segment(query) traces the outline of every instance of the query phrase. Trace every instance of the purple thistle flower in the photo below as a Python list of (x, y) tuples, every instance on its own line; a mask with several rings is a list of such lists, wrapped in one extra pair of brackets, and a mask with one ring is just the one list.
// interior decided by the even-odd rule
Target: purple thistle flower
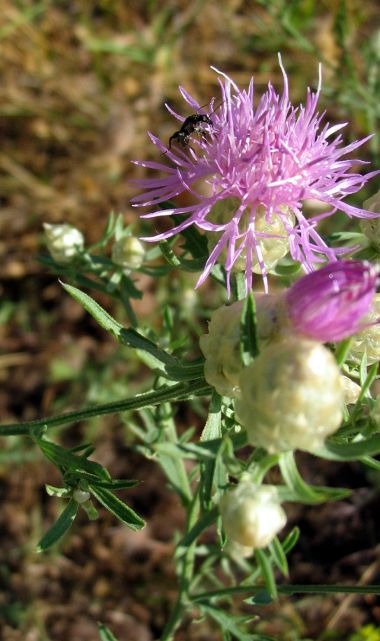
[[(295, 107), (289, 101), (288, 80), (279, 55), (284, 84), (282, 97), (270, 85), (254, 108), (254, 83), (252, 78), (248, 90), (242, 90), (226, 75), (214, 68), (223, 78), (219, 79), (223, 102), (213, 111), (215, 99), (211, 100), (208, 111), (212, 122), (200, 135), (194, 134), (187, 140), (191, 145), (174, 144), (170, 149), (149, 132), (150, 139), (172, 163), (135, 161), (138, 165), (164, 173), (158, 177), (134, 181), (146, 191), (132, 199), (134, 206), (154, 207), (186, 191), (195, 199), (193, 205), (149, 212), (143, 218), (173, 215), (186, 215), (186, 219), (173, 228), (153, 237), (142, 238), (147, 241), (164, 240), (194, 224), (217, 239), (196, 286), (203, 283), (220, 256), (224, 253), (228, 290), (232, 268), (244, 258), (246, 291), (252, 287), (252, 273), (258, 265), (267, 292), (267, 269), (263, 255), (264, 240), (287, 238), (287, 247), (293, 259), (301, 263), (307, 273), (312, 271), (316, 263), (336, 260), (339, 255), (349, 252), (350, 248), (329, 248), (316, 230), (317, 222), (339, 210), (351, 217), (368, 218), (380, 215), (342, 202), (344, 197), (358, 191), (368, 180), (379, 172), (374, 171), (364, 176), (349, 171), (356, 164), (366, 164), (362, 161), (342, 158), (368, 140), (371, 135), (343, 147), (341, 134), (330, 138), (348, 123), (331, 126), (321, 123), (324, 115), (316, 111), (321, 88), (321, 66), (316, 94), (307, 88), (306, 104)], [(326, 204), (327, 210), (310, 218), (303, 215), (302, 206), (304, 199), (316, 199)], [(202, 113), (202, 107), (180, 86), (180, 92), (193, 113)], [(182, 124), (185, 119), (166, 107)], [(229, 212), (218, 215), (219, 207), (223, 212), (223, 202)]]
[(298, 333), (306, 337), (323, 342), (337, 341), (352, 335), (368, 326), (363, 319), (371, 310), (376, 288), (379, 281), (377, 268), (366, 261), (348, 261), (344, 260), (331, 263), (312, 273), (307, 274), (297, 281), (287, 292), (285, 296), (286, 309), (292, 328)]

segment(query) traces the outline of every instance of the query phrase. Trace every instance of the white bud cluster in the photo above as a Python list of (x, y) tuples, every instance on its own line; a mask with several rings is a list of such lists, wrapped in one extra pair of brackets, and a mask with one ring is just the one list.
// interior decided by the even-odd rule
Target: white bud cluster
[(380, 292), (374, 295), (373, 304), (373, 310), (363, 318), (363, 325), (370, 324), (359, 333), (353, 336), (349, 353), (349, 357), (356, 362), (360, 362), (364, 353), (366, 354), (368, 364), (372, 364), (380, 360), (380, 323), (376, 323), (376, 321), (380, 320)]
[(336, 431), (341, 424), (344, 395), (340, 372), (332, 353), (321, 344), (310, 340), (292, 336), (288, 336), (265, 347), (251, 365), (243, 369), (239, 381), (241, 394), (236, 403), (236, 414), (240, 422), (247, 429), (249, 443), (263, 447), (272, 453), (292, 449), (299, 449), (312, 452), (322, 445), (326, 437)]
[(140, 268), (143, 263), (145, 256), (145, 249), (143, 243), (137, 238), (133, 236), (126, 236), (115, 242), (112, 248), (112, 261), (126, 270), (132, 271)]
[(221, 499), (220, 506), (223, 528), (234, 550), (244, 556), (250, 556), (254, 549), (266, 547), (286, 524), (286, 515), (280, 504), (276, 487), (269, 485), (258, 486), (247, 480), (242, 480), (235, 488), (225, 493)]
[(44, 223), (45, 238), (48, 250), (52, 257), (57, 263), (66, 264), (70, 263), (84, 248), (84, 236), (78, 229), (68, 224), (54, 224)]
[[(207, 334), (200, 337), (200, 347), (206, 359), (205, 364), (205, 377), (208, 383), (214, 387), (219, 394), (233, 397), (239, 394), (239, 378), (243, 365), (240, 354), (240, 321), (243, 304), (241, 300), (229, 306), (222, 306), (213, 312), (209, 325)], [(278, 330), (278, 320), (280, 297), (276, 295), (260, 295), (255, 295), (256, 304), (258, 336), (261, 344), (270, 339)]]

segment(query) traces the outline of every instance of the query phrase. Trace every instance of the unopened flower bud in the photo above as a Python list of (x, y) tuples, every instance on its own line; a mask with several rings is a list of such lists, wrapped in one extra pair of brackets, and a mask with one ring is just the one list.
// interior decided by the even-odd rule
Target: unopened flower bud
[(271, 453), (295, 449), (299, 449), (312, 452), (322, 445), (326, 437), (336, 431), (341, 424), (344, 395), (340, 372), (332, 353), (320, 343), (294, 336), (288, 336), (265, 347), (251, 365), (243, 369), (240, 376), (241, 395), (236, 402), (236, 414), (239, 421), (247, 430), (249, 442), (254, 445), (264, 447)]
[(91, 494), (87, 491), (76, 489), (73, 494), (73, 497), (77, 503), (82, 504), (89, 500)]
[(84, 248), (84, 236), (78, 229), (68, 224), (54, 224), (44, 223), (45, 236), (47, 247), (52, 257), (57, 263), (66, 264), (71, 262)]
[(380, 292), (374, 296), (372, 310), (364, 317), (363, 322), (364, 328), (358, 333), (353, 336), (348, 357), (356, 362), (360, 362), (364, 353), (366, 354), (368, 364), (372, 364), (380, 360)]
[[(240, 323), (243, 301), (238, 301), (229, 306), (222, 306), (213, 312), (208, 328), (208, 334), (200, 336), (200, 347), (205, 357), (205, 377), (208, 383), (214, 387), (220, 395), (237, 396), (239, 389), (238, 385), (240, 374), (243, 368), (240, 352)], [(278, 331), (278, 315), (277, 304), (280, 299), (278, 295), (257, 294), (255, 297), (256, 305), (258, 338), (262, 344)]]
[[(380, 218), (369, 218), (367, 219), (360, 219), (360, 226), (363, 232), (369, 240), (371, 245), (380, 253)], [(364, 202), (363, 206), (369, 211), (373, 212), (378, 213), (380, 212), (380, 191), (379, 191)]]
[(240, 550), (243, 556), (251, 554), (254, 549), (266, 547), (286, 524), (286, 515), (280, 504), (276, 487), (269, 485), (257, 486), (247, 479), (239, 483), (236, 488), (225, 493), (220, 502), (220, 509), (223, 527), (231, 545), (241, 546)]
[(137, 238), (133, 236), (126, 236), (115, 242), (112, 248), (112, 261), (116, 264), (128, 270), (132, 271), (140, 268), (143, 263), (145, 255), (145, 249), (143, 243)]
[(378, 270), (367, 261), (336, 261), (299, 279), (286, 293), (285, 297), (287, 314), (291, 328), (300, 335), (323, 342), (338, 341), (359, 331), (365, 324), (363, 317), (370, 311), (375, 293), (378, 280)]

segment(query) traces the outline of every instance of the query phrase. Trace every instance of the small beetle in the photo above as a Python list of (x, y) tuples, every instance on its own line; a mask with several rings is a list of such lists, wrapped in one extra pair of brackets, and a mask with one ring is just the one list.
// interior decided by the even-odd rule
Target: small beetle
[(192, 114), (186, 118), (181, 127), (181, 128), (172, 135), (169, 140), (169, 149), (171, 146), (172, 142), (177, 142), (183, 147), (187, 147), (189, 143), (189, 138), (194, 133), (203, 135), (202, 134), (206, 133), (208, 127), (213, 127), (213, 123), (210, 117), (206, 114)]
[(214, 128), (214, 124), (210, 116), (221, 106), (221, 102), (211, 113), (210, 115), (197, 113), (191, 115), (186, 118), (182, 124), (180, 129), (173, 134), (169, 139), (169, 150), (173, 142), (178, 143), (181, 147), (185, 148), (189, 146), (189, 141), (192, 134), (196, 134), (203, 135), (207, 134), (209, 130)]

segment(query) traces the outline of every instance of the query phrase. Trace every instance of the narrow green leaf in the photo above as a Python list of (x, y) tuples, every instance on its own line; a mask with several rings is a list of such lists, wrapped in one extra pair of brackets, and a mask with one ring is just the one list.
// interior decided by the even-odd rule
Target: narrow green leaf
[(374, 435), (376, 436), (346, 444), (338, 444), (327, 441), (323, 447), (319, 448), (316, 453), (319, 457), (331, 460), (338, 460), (342, 461), (355, 460), (363, 456), (375, 456), (380, 454), (380, 435)]
[(111, 478), (107, 470), (97, 463), (89, 460), (83, 456), (75, 456), (60, 446), (52, 442), (45, 439), (35, 439), (38, 445), (46, 457), (56, 466), (65, 468), (65, 472), (73, 473), (82, 471), (83, 470), (103, 480), (107, 481)]
[(75, 287), (64, 283), (62, 283), (63, 288), (96, 320), (101, 327), (110, 333), (122, 344), (135, 349), (147, 352), (151, 358), (150, 365), (153, 369), (157, 368), (162, 369), (162, 364), (167, 364), (178, 365), (177, 359), (161, 349), (151, 341), (147, 339), (134, 329), (126, 329), (107, 312), (93, 299), (87, 294)]
[(241, 357), (244, 365), (248, 366), (259, 353), (257, 330), (256, 310), (254, 298), (251, 291), (244, 301), (243, 306), (240, 323), (240, 343)]
[(189, 491), (187, 487), (186, 481), (184, 481), (184, 477), (183, 462), (179, 456), (175, 456), (171, 453), (166, 453), (162, 450), (159, 454), (159, 464), (169, 482), (176, 492), (181, 498), (185, 505), (189, 499)]
[(100, 486), (89, 485), (89, 489), (98, 501), (120, 520), (133, 530), (141, 530), (145, 525), (145, 521), (133, 510), (119, 499), (111, 492), (108, 489), (99, 487)]
[(279, 460), (279, 464), (283, 478), (286, 484), (294, 494), (294, 500), (298, 500), (311, 505), (333, 500), (339, 500), (350, 495), (350, 490), (343, 488), (335, 488), (311, 486), (304, 481), (298, 471), (294, 458), (294, 452), (285, 452), (280, 455)]
[(100, 641), (117, 641), (116, 637), (113, 634), (104, 624), (100, 623), (98, 623), (98, 628)]
[(69, 530), (76, 516), (78, 509), (78, 503), (72, 498), (68, 504), (52, 527), (48, 531), (41, 539), (37, 545), (37, 551), (41, 552), (47, 549), (53, 545)]
[(362, 463), (368, 467), (375, 470), (379, 472), (380, 470), (380, 461), (369, 456), (361, 456), (359, 459), (361, 463)]
[(274, 575), (272, 566), (268, 557), (264, 551), (260, 549), (255, 549), (255, 555), (256, 561), (260, 569), (262, 576), (264, 580), (265, 586), (269, 594), (273, 599), (277, 599), (277, 588), (276, 581)]
[(362, 388), (359, 396), (358, 401), (359, 402), (366, 396), (369, 389), (372, 384), (376, 378), (378, 370), (378, 362), (377, 362), (372, 365), (371, 366), (368, 371), (365, 372), (366, 376), (365, 377), (362, 384)]
[(300, 535), (300, 531), (298, 527), (294, 527), (291, 531), (285, 538), (282, 543), (283, 551), (284, 549), (285, 554), (288, 554), (294, 547), (298, 541)]
[(350, 337), (341, 341), (338, 345), (335, 352), (335, 358), (339, 367), (343, 365), (347, 358), (349, 353), (352, 342), (352, 338)]
[(77, 288), (61, 281), (62, 286), (87, 312), (91, 314), (98, 323), (98, 324), (117, 338), (123, 326), (119, 323), (107, 312), (91, 297)]
[(115, 491), (123, 489), (128, 489), (134, 487), (141, 482), (137, 480), (119, 480), (113, 479), (109, 481), (95, 480), (90, 481), (92, 484), (106, 489), (110, 489)]
[(85, 443), (69, 449), (68, 451), (71, 453), (82, 453), (82, 457), (83, 456), (87, 458), (95, 451), (95, 446), (91, 444)]
[(283, 546), (276, 535), (270, 544), (269, 549), (273, 560), (278, 568), (284, 576), (288, 576), (288, 570), (289, 572), (288, 565), (286, 555), (284, 551)]
[(246, 289), (245, 274), (239, 271), (234, 273), (231, 283), (231, 288), (233, 296), (236, 301), (242, 301), (246, 298), (247, 292), (246, 294)]
[(250, 615), (240, 616), (235, 616), (226, 612), (223, 608), (216, 607), (209, 603), (202, 603), (200, 606), (201, 611), (212, 618), (218, 623), (222, 630), (225, 630), (231, 633), (234, 637), (240, 641), (260, 641), (258, 636), (247, 632), (241, 629), (242, 624), (244, 626), (258, 617)]
[(209, 412), (208, 417), (200, 438), (201, 441), (206, 441), (215, 439), (221, 437), (221, 418), (222, 398), (214, 389), (213, 391), (209, 408)]
[(178, 381), (193, 380), (205, 377), (204, 376), (204, 360), (203, 358), (193, 362), (182, 362), (177, 365), (167, 365), (166, 368), (167, 377), (173, 380)]

